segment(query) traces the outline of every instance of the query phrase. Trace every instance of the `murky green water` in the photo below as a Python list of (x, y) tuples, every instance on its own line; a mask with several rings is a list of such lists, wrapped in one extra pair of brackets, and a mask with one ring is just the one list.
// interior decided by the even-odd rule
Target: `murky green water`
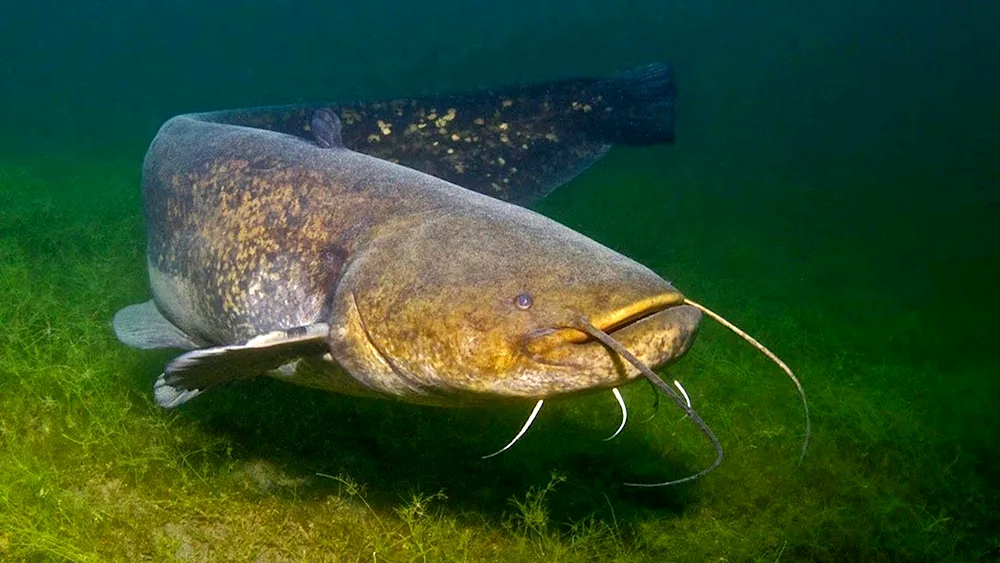
[[(867, 3), (863, 2), (633, 2), (549, 3), (516, 1), (472, 6), (465, 3), (230, 3), (42, 2), (8, 8), (0, 16), (0, 444), (0, 554), (2, 560), (524, 560), (991, 560), (1000, 557), (995, 406), (1000, 387), (994, 352), (1000, 198), (997, 6), (986, 2)], [(537, 206), (538, 210), (648, 265), (768, 344), (798, 372), (812, 401), (815, 443), (801, 468), (792, 470), (802, 427), (794, 392), (774, 368), (717, 326), (705, 326), (692, 353), (673, 369), (728, 450), (723, 467), (698, 483), (655, 492), (625, 489), (620, 481), (699, 468), (710, 453), (695, 431), (665, 407), (647, 424), (651, 394), (640, 385), (626, 390), (634, 419), (621, 439), (601, 443), (619, 419), (611, 396), (593, 396), (554, 407), (511, 452), (489, 464), (478, 459), (507, 440), (527, 412), (520, 408), (449, 411), (338, 397), (263, 381), (227, 389), (178, 413), (158, 411), (149, 400), (150, 383), (168, 356), (123, 350), (108, 326), (115, 309), (147, 298), (138, 180), (141, 155), (161, 122), (180, 112), (313, 100), (406, 95), (610, 72), (652, 61), (668, 61), (676, 70), (680, 94), (676, 145), (619, 150)], [(540, 497), (552, 471), (567, 479)]]

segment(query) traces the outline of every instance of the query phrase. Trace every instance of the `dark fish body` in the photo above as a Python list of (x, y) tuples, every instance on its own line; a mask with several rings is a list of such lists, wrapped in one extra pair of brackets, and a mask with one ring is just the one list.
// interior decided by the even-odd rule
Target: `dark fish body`
[(602, 157), (613, 144), (642, 145), (673, 142), (675, 93), (672, 72), (664, 65), (649, 65), (606, 78), (572, 79), (464, 93), (339, 104), (311, 104), (239, 110), (210, 114), (225, 122), (292, 134), (312, 141), (311, 118), (317, 110), (327, 110), (341, 116), (343, 145), (348, 149), (413, 168), (492, 197), (521, 205), (529, 204), (575, 176)]
[[(177, 116), (164, 124), (147, 153), (142, 173), (152, 302), (125, 308), (115, 316), (115, 330), (124, 343), (143, 348), (175, 347), (193, 350), (171, 363), (156, 385), (157, 402), (172, 407), (216, 384), (266, 373), (301, 384), (348, 393), (394, 397), (413, 402), (448, 405), (503, 398), (539, 398), (613, 386), (639, 375), (570, 328), (581, 318), (615, 333), (642, 360), (654, 366), (679, 357), (688, 348), (700, 315), (667, 282), (645, 267), (541, 215), (504, 201), (530, 203), (590, 164), (613, 142), (655, 143), (672, 137), (672, 88), (664, 67), (648, 67), (607, 80), (564, 81), (548, 85), (406, 101), (241, 110)], [(643, 117), (652, 107), (669, 111)]]

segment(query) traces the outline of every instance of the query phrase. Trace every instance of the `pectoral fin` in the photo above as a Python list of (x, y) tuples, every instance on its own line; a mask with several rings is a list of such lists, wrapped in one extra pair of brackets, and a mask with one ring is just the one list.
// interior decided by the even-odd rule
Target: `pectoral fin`
[(256, 337), (243, 344), (205, 348), (185, 353), (171, 361), (154, 385), (154, 394), (157, 404), (165, 408), (172, 408), (184, 403), (206, 389), (233, 381), (251, 378), (280, 367), (302, 357), (318, 355), (328, 352), (327, 341), (329, 325), (325, 323), (317, 324), (270, 332)]

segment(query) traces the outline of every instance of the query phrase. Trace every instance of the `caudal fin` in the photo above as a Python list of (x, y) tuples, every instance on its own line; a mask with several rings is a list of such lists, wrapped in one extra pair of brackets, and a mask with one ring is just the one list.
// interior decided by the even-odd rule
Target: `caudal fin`
[(592, 127), (601, 140), (612, 144), (643, 145), (674, 142), (676, 90), (671, 67), (658, 63), (639, 67), (613, 75), (596, 83), (590, 92), (592, 100), (601, 100), (594, 106)]

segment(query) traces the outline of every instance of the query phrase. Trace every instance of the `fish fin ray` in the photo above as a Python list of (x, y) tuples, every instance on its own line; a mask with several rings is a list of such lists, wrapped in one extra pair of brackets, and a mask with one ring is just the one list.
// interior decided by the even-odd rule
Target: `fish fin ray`
[(200, 394), (203, 390), (197, 389), (192, 390), (175, 387), (166, 383), (165, 378), (165, 374), (161, 374), (154, 384), (154, 399), (157, 405), (163, 408), (174, 408), (183, 404)]
[(302, 357), (317, 355), (327, 352), (327, 337), (330, 326), (324, 322), (306, 326), (274, 331), (257, 336), (242, 344), (218, 346), (190, 351), (172, 360), (154, 385), (154, 396), (158, 406), (170, 408), (180, 405), (207, 389), (237, 380), (253, 378)]

